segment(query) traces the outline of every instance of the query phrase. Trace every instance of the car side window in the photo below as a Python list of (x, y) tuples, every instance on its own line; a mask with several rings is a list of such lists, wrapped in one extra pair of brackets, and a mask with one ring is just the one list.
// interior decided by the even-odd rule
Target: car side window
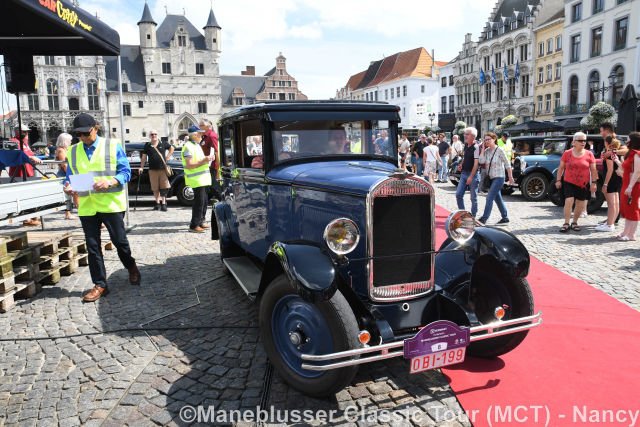
[(226, 125), (221, 128), (222, 146), (222, 161), (221, 165), (229, 168), (233, 168), (235, 164), (234, 159), (234, 131), (232, 125)]
[(249, 120), (244, 122), (239, 123), (238, 127), (239, 139), (238, 163), (239, 167), (246, 168), (263, 169), (264, 162), (262, 126), (260, 120)]

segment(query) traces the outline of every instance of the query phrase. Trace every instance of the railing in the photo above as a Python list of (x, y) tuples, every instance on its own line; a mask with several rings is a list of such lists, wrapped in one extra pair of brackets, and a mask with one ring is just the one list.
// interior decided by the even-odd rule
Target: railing
[(573, 104), (569, 105), (562, 105), (554, 109), (554, 113), (556, 117), (559, 116), (588, 113), (589, 109), (592, 106), (588, 104)]

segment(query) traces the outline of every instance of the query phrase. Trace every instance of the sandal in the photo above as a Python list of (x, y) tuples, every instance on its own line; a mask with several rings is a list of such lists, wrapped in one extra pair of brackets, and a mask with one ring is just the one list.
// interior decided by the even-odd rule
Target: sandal
[(564, 233), (568, 232), (570, 229), (570, 224), (568, 223), (564, 223), (562, 227), (560, 228), (559, 232)]
[(579, 232), (580, 230), (581, 232), (581, 227), (576, 223), (574, 221), (571, 225), (571, 230)]

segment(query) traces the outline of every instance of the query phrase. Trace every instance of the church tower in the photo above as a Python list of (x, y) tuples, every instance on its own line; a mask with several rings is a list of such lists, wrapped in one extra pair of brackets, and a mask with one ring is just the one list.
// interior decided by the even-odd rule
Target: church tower
[(157, 23), (153, 19), (150, 12), (147, 2), (145, 0), (145, 4), (143, 14), (140, 20), (137, 24), (139, 26), (140, 46), (142, 48), (155, 48), (157, 44), (156, 37), (156, 31)]
[(205, 32), (205, 40), (207, 49), (213, 51), (220, 55), (222, 46), (221, 33), (221, 28), (218, 24), (214, 14), (213, 9), (211, 9), (206, 25), (203, 28)]

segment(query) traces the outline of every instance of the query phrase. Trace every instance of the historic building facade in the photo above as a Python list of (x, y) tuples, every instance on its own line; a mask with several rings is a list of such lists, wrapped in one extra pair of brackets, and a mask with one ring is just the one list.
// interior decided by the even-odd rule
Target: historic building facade
[(434, 127), (438, 125), (438, 114), (440, 110), (439, 87), (440, 89), (439, 68), (448, 63), (434, 61), (433, 55), (428, 53), (426, 49), (421, 47), (407, 51), (396, 53), (383, 59), (372, 62), (367, 69), (351, 76), (345, 86), (336, 91), (336, 99), (341, 99), (371, 101), (384, 101), (396, 105), (400, 108), (401, 126), (404, 130), (417, 131), (427, 126)]
[(560, 119), (572, 117), (578, 118), (586, 115), (590, 106), (598, 101), (603, 100), (617, 105), (626, 84), (633, 83), (639, 90), (640, 78), (638, 37), (640, 33), (640, 1), (634, 0), (564, 0), (565, 10), (562, 91), (562, 104), (556, 111), (556, 118)]
[(454, 75), (454, 81), (457, 104), (455, 110), (456, 116), (456, 120), (463, 121), (469, 126), (475, 126), (480, 132), (481, 126), (481, 117), (482, 107), (480, 103), (479, 68), (477, 61), (477, 42), (473, 41), (471, 33), (467, 33), (461, 51), (457, 57), (453, 67)]
[(155, 128), (163, 139), (174, 139), (185, 133), (190, 125), (198, 122), (200, 118), (208, 118), (215, 122), (219, 117), (222, 108), (220, 79), (218, 62), (222, 48), (221, 30), (211, 9), (202, 34), (184, 15), (167, 15), (158, 27), (145, 3), (142, 18), (138, 21), (140, 45), (121, 45), (123, 107), (125, 128), (123, 133), (120, 123), (120, 100), (118, 82), (117, 58), (106, 58), (107, 90), (106, 129), (111, 136), (118, 137), (124, 134), (124, 141), (139, 140), (148, 136), (148, 131)]
[(83, 111), (90, 112), (99, 122), (104, 123), (104, 110), (107, 103), (105, 89), (107, 85), (106, 81), (105, 64), (102, 57), (88, 56), (35, 56), (33, 59), (36, 78), (36, 93), (20, 95), (22, 122), (30, 128), (30, 138), (32, 142), (42, 141), (46, 142), (55, 138), (62, 132), (69, 130), (75, 116)]
[(536, 120), (553, 120), (555, 110), (561, 105), (562, 79), (563, 37), (564, 16), (565, 12), (563, 8), (551, 15), (544, 13), (551, 8), (543, 8), (540, 15), (536, 17), (536, 24), (534, 28), (535, 63), (534, 68), (535, 72), (534, 87), (535, 112), (534, 116)]

